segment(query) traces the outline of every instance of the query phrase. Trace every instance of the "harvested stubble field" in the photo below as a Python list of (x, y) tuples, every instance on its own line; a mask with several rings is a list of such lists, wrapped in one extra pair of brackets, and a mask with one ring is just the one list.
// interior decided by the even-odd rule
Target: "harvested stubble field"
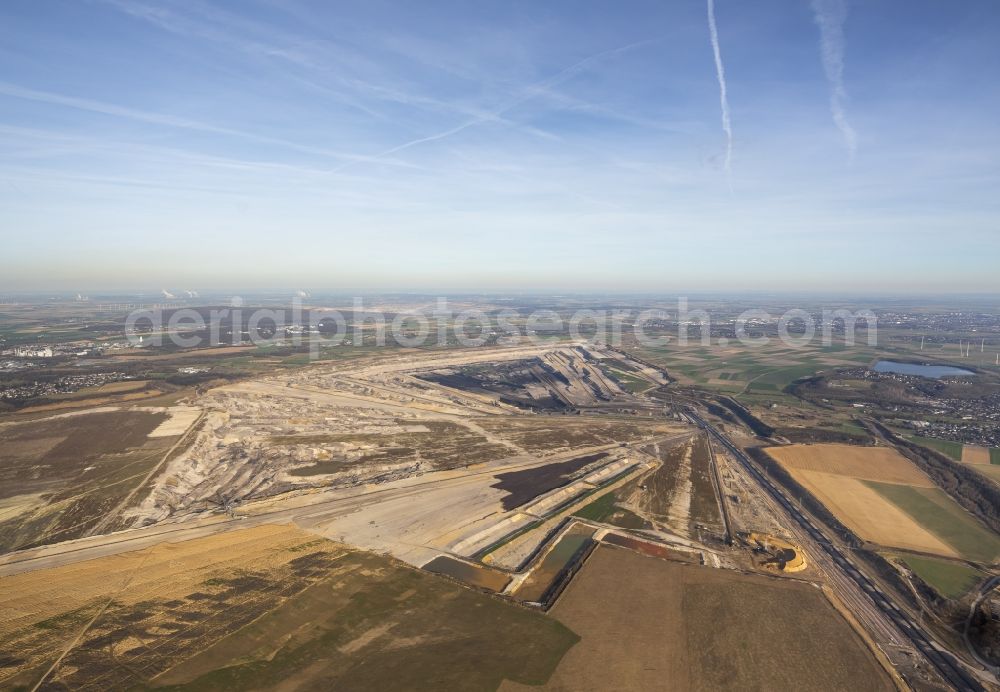
[(818, 444), (814, 445), (796, 445), (769, 448), (768, 453), (792, 472), (822, 472), (866, 480), (903, 484), (921, 487), (934, 487), (933, 482), (907, 459), (894, 450), (887, 447), (866, 447), (836, 444)]
[(193, 690), (254, 689), (495, 689), (505, 677), (526, 684), (542, 684), (577, 637), (555, 620), (378, 555), (357, 551), (288, 526), (270, 525), (204, 538), (0, 579), (0, 611), (6, 616), (0, 628), (0, 687), (32, 686), (67, 647), (69, 651), (46, 681), (45, 688), (104, 689), (168, 687)]
[(989, 563), (1000, 554), (1000, 538), (983, 526), (933, 483), (922, 471), (893, 449), (882, 447), (862, 447), (832, 444), (773, 447), (767, 450), (795, 479), (825, 505), (842, 522), (863, 539), (880, 545), (951, 557), (959, 557)]
[(965, 463), (980, 465), (989, 465), (991, 461), (990, 449), (986, 447), (971, 445), (963, 445), (961, 460)]
[[(890, 680), (860, 639), (818, 588), (802, 582), (690, 565), (639, 555), (631, 551), (602, 545), (597, 548), (549, 613), (581, 636), (581, 642), (569, 651), (543, 689), (550, 690), (827, 690), (834, 689), (893, 690)], [(507, 692), (529, 688), (506, 682), (500, 689)]]

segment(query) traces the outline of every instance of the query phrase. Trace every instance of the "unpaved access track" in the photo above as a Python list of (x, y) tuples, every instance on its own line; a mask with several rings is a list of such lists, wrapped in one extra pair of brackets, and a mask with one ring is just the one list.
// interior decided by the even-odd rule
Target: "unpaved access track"
[(475, 468), (441, 471), (379, 485), (298, 493), (244, 505), (236, 518), (216, 514), (179, 521), (168, 521), (150, 526), (50, 545), (0, 556), (0, 576), (59, 566), (84, 560), (136, 550), (163, 542), (178, 542), (262, 524), (291, 522), (316, 533), (365, 548), (388, 551), (411, 564), (419, 565), (441, 553), (464, 532), (473, 533), (479, 527), (502, 521), (507, 515), (500, 506), (503, 492), (492, 487), (498, 473), (529, 469), (560, 461), (564, 457), (617, 449), (617, 445), (579, 449), (542, 460), (516, 458)]

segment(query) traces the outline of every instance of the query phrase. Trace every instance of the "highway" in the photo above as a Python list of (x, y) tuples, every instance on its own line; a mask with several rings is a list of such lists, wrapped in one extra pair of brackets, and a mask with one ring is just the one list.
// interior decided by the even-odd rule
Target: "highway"
[(771, 496), (826, 555), (829, 559), (825, 563), (836, 568), (827, 571), (839, 596), (850, 606), (857, 603), (859, 589), (863, 600), (870, 602), (887, 622), (877, 624), (877, 634), (891, 641), (898, 640), (900, 634), (915, 647), (953, 688), (962, 692), (978, 692), (985, 689), (952, 655), (940, 647), (893, 602), (890, 597), (866, 576), (783, 492), (764, 475), (744, 452), (713, 426), (699, 416), (693, 408), (689, 408), (687, 414), (721, 444), (754, 480)]

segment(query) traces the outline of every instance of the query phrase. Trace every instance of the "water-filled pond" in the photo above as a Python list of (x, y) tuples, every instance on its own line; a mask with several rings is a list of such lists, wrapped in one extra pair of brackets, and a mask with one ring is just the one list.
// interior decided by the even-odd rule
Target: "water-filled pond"
[(936, 379), (944, 377), (973, 376), (974, 372), (953, 366), (926, 364), (906, 363), (888, 360), (880, 360), (875, 364), (873, 371), (883, 373), (891, 373), (918, 376)]

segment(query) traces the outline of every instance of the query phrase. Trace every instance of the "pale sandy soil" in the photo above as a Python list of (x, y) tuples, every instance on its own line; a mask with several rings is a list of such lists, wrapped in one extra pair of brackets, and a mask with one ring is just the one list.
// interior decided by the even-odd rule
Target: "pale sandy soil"
[(768, 448), (766, 452), (789, 470), (812, 471), (830, 473), (859, 479), (931, 488), (935, 487), (934, 483), (912, 463), (895, 450), (887, 447), (866, 447), (838, 444), (816, 444), (812, 445), (794, 445)]
[(0, 577), (0, 634), (11, 632), (62, 613), (80, 608), (98, 598), (113, 595), (117, 601), (126, 604), (136, 603), (152, 598), (170, 599), (184, 596), (194, 590), (210, 575), (221, 571), (232, 575), (245, 568), (258, 570), (288, 562), (303, 553), (291, 549), (311, 542), (336, 548), (335, 544), (329, 543), (292, 525), (260, 525), (178, 543), (163, 542), (150, 548), (85, 561), (45, 570), (43, 579), (38, 573), (30, 572)]
[(171, 437), (184, 434), (190, 426), (197, 419), (201, 412), (201, 408), (190, 406), (174, 406), (176, 407), (143, 409), (152, 411), (169, 413), (169, 417), (149, 434), (149, 438)]

